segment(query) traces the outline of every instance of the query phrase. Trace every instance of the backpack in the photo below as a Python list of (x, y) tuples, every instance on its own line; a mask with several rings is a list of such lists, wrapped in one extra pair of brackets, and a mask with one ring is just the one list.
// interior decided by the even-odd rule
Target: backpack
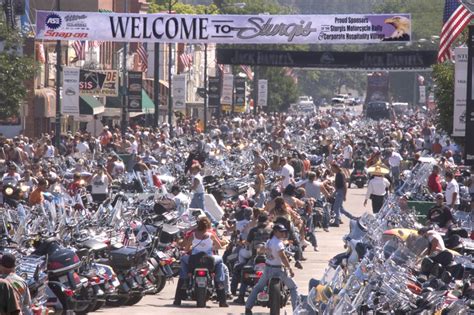
[(255, 244), (264, 243), (270, 238), (270, 231), (265, 227), (259, 227), (261, 228), (257, 228), (256, 231), (254, 238), (252, 242)]

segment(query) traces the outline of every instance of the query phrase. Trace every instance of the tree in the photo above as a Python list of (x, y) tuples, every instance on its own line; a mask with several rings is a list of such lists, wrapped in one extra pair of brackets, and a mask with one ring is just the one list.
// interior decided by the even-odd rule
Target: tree
[(20, 53), (22, 42), (21, 34), (8, 28), (5, 20), (0, 19), (0, 107), (0, 118), (4, 119), (13, 116), (18, 115), (20, 103), (23, 101), (27, 94), (25, 87), (24, 82), (29, 79), (34, 75), (34, 59), (28, 56), (24, 56)]
[(437, 127), (443, 130), (449, 134), (452, 134), (453, 128), (454, 97), (454, 65), (451, 63), (444, 63), (442, 64), (438, 64), (434, 66), (432, 75), (435, 85), (434, 92), (437, 105)]

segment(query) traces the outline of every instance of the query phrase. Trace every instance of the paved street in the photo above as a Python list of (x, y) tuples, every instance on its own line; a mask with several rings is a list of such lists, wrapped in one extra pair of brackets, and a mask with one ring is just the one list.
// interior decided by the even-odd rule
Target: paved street
[[(211, 314), (212, 312), (220, 314), (242, 314), (244, 311), (244, 307), (231, 304), (229, 308), (219, 308), (218, 304), (211, 302), (206, 309), (199, 309), (195, 307), (195, 303), (190, 301), (186, 302), (180, 307), (175, 307), (172, 305), (176, 283), (168, 283), (164, 290), (158, 296), (147, 296), (138, 304), (132, 307), (112, 308), (105, 308), (94, 314), (104, 314), (116, 315), (125, 314), (129, 315), (162, 314), (181, 314), (191, 312), (194, 314)], [(295, 279), (298, 285), (299, 292), (305, 294), (307, 293), (308, 280), (312, 277), (320, 277), (323, 273), (329, 259), (344, 250), (342, 246), (342, 236), (348, 232), (348, 218), (343, 218), (344, 224), (337, 228), (332, 228), (329, 233), (320, 230), (316, 231), (319, 244), (320, 252), (315, 252), (311, 249), (307, 249), (304, 255), (308, 260), (303, 263), (304, 269), (296, 271)], [(365, 193), (365, 189), (351, 188), (348, 193), (348, 197), (345, 206), (350, 212), (356, 215), (360, 215), (364, 212), (363, 203)], [(268, 314), (268, 309), (258, 307), (254, 307), (254, 314)], [(291, 308), (289, 305), (286, 309), (287, 314), (291, 314)], [(369, 202), (367, 210), (371, 206)]]

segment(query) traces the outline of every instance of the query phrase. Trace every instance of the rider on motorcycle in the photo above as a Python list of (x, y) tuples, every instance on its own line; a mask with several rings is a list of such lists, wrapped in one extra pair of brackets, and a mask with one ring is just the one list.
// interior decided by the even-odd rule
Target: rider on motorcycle
[[(262, 276), (252, 291), (245, 305), (245, 314), (249, 315), (253, 314), (251, 310), (256, 300), (257, 296), (264, 288), (272, 277), (279, 277), (284, 283), (290, 291), (291, 295), (291, 301), (293, 310), (295, 309), (298, 303), (298, 295), (296, 283), (290, 278), (294, 277), (294, 273), (291, 267), (288, 259), (285, 253), (285, 247), (283, 240), (288, 237), (288, 231), (282, 224), (275, 224), (273, 228), (273, 234), (270, 240), (266, 244), (266, 266)], [(286, 273), (285, 269), (289, 271), (290, 277)]]
[(181, 305), (182, 293), (183, 287), (187, 284), (189, 267), (189, 261), (191, 256), (203, 253), (213, 257), (214, 261), (215, 273), (216, 271), (215, 279), (217, 290), (216, 289), (220, 307), (227, 307), (225, 289), (225, 277), (222, 257), (217, 255), (213, 255), (213, 249), (221, 249), (222, 247), (221, 243), (215, 234), (211, 231), (211, 223), (209, 219), (203, 216), (199, 219), (196, 230), (193, 231), (183, 242), (182, 247), (190, 254), (182, 257), (179, 279), (173, 304), (177, 306)]

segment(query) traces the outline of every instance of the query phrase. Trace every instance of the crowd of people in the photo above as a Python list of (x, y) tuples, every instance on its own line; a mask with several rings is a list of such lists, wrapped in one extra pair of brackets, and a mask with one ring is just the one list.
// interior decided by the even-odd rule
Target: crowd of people
[[(303, 268), (304, 250), (309, 247), (315, 251), (319, 250), (315, 230), (318, 225), (327, 233), (331, 227), (337, 228), (343, 221), (343, 215), (350, 219), (356, 218), (344, 207), (353, 170), (364, 170), (368, 178), (364, 207), (371, 200), (374, 215), (380, 210), (387, 195), (397, 190), (403, 182), (403, 172), (417, 164), (423, 156), (430, 155), (438, 160), (426, 185), (436, 201), (427, 218), (429, 222), (446, 228), (455, 223), (451, 211), (460, 205), (459, 186), (455, 178), (457, 167), (461, 162), (462, 150), (437, 130), (425, 114), (416, 111), (409, 117), (396, 121), (364, 122), (362, 117), (350, 113), (298, 116), (282, 114), (263, 114), (213, 119), (208, 123), (208, 133), (203, 133), (197, 120), (179, 118), (171, 136), (169, 127), (165, 123), (159, 128), (131, 125), (123, 135), (117, 126), (106, 126), (96, 134), (80, 131), (59, 136), (59, 146), (55, 146), (57, 136), (51, 133), (35, 139), (20, 135), (10, 139), (0, 137), (0, 159), (4, 168), (2, 186), (24, 184), (25, 199), (32, 206), (44, 203), (44, 193), (51, 189), (53, 183), (62, 182), (67, 186), (67, 192), (73, 196), (81, 189), (89, 189), (95, 203), (101, 203), (110, 195), (112, 182), (130, 171), (143, 172), (156, 169), (162, 158), (179, 153), (170, 141), (174, 138), (189, 138), (190, 151), (194, 157), (186, 168), (191, 196), (189, 207), (206, 210), (204, 202), (205, 187), (203, 177), (207, 162), (213, 156), (239, 146), (249, 146), (257, 136), (265, 139), (253, 153), (253, 195), (241, 197), (235, 204), (235, 210), (226, 222), (214, 222), (211, 215), (199, 219), (197, 228), (181, 241), (182, 250), (190, 254), (182, 257), (180, 274), (174, 301), (175, 305), (181, 305), (181, 291), (185, 289), (189, 260), (201, 253), (212, 256), (216, 269), (217, 296), (221, 307), (226, 307), (229, 295), (236, 296), (235, 303), (245, 305), (246, 314), (250, 314), (258, 294), (271, 276), (279, 276), (291, 292), (292, 307), (296, 307), (298, 296), (296, 284), (292, 278), (297, 270)], [(246, 285), (236, 280), (245, 261), (238, 260), (232, 268), (234, 276), (230, 277), (225, 257), (219, 255), (229, 241), (214, 231), (216, 226), (224, 227), (227, 234), (237, 233), (239, 247), (250, 251), (250, 256), (258, 250), (254, 244), (265, 242), (266, 266), (262, 277), (245, 301)], [(0, 261), (0, 314), (28, 313), (28, 291), (23, 280), (14, 274), (15, 260), (11, 255), (3, 255)], [(72, 179), (61, 178), (56, 159), (59, 155), (76, 160)], [(183, 205), (187, 197), (180, 185), (174, 184), (168, 197)], [(296, 247), (293, 264), (285, 253), (285, 242), (289, 238)], [(317, 212), (316, 203), (323, 201), (330, 203), (334, 218), (327, 212)], [(474, 181), (470, 177), (466, 183), (472, 196), (474, 192)], [(275, 175), (269, 186), (269, 174)], [(93, 158), (99, 163), (89, 163)], [(302, 147), (297, 144), (310, 144)]]

